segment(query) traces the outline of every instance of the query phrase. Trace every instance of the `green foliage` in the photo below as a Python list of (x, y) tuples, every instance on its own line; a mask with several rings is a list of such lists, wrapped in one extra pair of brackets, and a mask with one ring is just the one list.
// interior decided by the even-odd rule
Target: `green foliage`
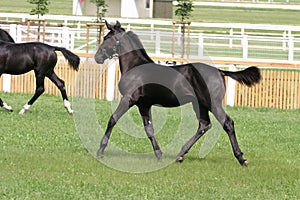
[(49, 3), (49, 1), (47, 0), (28, 0), (29, 3), (35, 5), (36, 7), (31, 10), (30, 13), (32, 15), (38, 15), (38, 19), (40, 15), (43, 16), (43, 15), (48, 13), (49, 11), (48, 7)]
[(177, 9), (175, 11), (175, 15), (180, 17), (181, 22), (182, 21), (185, 21), (187, 18), (188, 20), (191, 15), (192, 10), (193, 12), (193, 1), (191, 0), (177, 0), (178, 4), (176, 6)]
[(108, 5), (105, 0), (91, 0), (91, 2), (95, 3), (97, 8), (96, 15), (97, 13), (97, 22), (102, 22), (104, 17), (105, 17), (105, 13), (106, 15)]

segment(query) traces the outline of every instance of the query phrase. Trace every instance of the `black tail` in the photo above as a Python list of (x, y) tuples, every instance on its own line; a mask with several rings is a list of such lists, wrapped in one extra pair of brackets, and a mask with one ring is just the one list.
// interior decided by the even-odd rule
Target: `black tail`
[(71, 66), (72, 66), (74, 70), (78, 71), (80, 62), (80, 58), (76, 55), (70, 51), (65, 48), (61, 47), (55, 47), (56, 52), (57, 51), (61, 51), (64, 56), (68, 61), (70, 65)]
[(244, 84), (248, 86), (251, 86), (257, 83), (261, 80), (261, 76), (259, 68), (253, 66), (251, 67), (245, 69), (245, 70), (234, 72), (220, 70), (221, 72), (224, 76), (228, 76), (234, 79), (240, 83)]

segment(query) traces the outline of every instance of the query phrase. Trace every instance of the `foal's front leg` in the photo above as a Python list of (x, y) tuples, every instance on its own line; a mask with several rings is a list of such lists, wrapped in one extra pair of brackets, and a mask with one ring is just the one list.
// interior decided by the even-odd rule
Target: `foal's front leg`
[(13, 110), (12, 106), (7, 105), (5, 102), (4, 103), (0, 97), (0, 107), (2, 107), (7, 110), (12, 112)]
[(23, 114), (28, 110), (29, 110), (32, 104), (38, 99), (40, 95), (44, 93), (45, 89), (44, 88), (44, 82), (45, 76), (36, 74), (36, 88), (34, 96), (29, 100), (27, 104), (25, 104), (19, 113), (19, 114)]
[(131, 102), (130, 97), (122, 97), (122, 98), (117, 108), (113, 114), (111, 116), (107, 125), (107, 128), (104, 135), (101, 140), (100, 145), (100, 146), (97, 153), (97, 157), (103, 157), (104, 151), (107, 146), (111, 133), (113, 128), (124, 113), (126, 113), (131, 106), (132, 108), (133, 102)]
[(153, 128), (151, 112), (150, 108), (146, 108), (146, 107), (139, 106), (139, 111), (143, 120), (144, 128), (146, 133), (148, 137), (151, 142), (154, 152), (156, 156), (159, 161), (162, 159), (162, 151), (161, 151), (159, 146), (154, 136), (154, 128)]

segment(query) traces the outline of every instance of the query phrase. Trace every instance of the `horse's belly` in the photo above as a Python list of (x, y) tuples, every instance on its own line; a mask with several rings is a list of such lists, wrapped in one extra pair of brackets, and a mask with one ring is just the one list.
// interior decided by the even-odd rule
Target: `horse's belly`
[(6, 64), (5, 68), (5, 72), (4, 73), (15, 75), (18, 75), (26, 73), (32, 70), (33, 70), (34, 63), (33, 62), (31, 59), (26, 60), (22, 59), (18, 59), (12, 60), (14, 59), (9, 59)]
[(29, 68), (9, 68), (5, 70), (5, 73), (8, 74), (15, 75), (19, 75), (24, 74), (32, 70), (32, 67), (31, 69)]
[(156, 87), (152, 85), (153, 86), (148, 88), (146, 87), (141, 95), (141, 97), (149, 102), (150, 104), (155, 105), (159, 105), (165, 107), (175, 107), (183, 105), (192, 101), (194, 97), (189, 91), (182, 90), (182, 91), (175, 90), (171, 90), (167, 88), (156, 85)]

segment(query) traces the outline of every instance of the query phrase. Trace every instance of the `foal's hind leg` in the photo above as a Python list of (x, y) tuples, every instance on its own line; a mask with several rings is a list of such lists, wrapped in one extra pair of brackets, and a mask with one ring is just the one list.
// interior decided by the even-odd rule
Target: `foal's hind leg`
[(161, 160), (162, 156), (162, 153), (158, 144), (154, 136), (154, 131), (152, 121), (151, 111), (150, 108), (141, 106), (139, 106), (139, 110), (141, 117), (142, 117), (145, 131), (148, 137), (151, 142), (154, 152), (158, 160)]
[(124, 113), (126, 113), (131, 106), (132, 108), (133, 103), (130, 99), (130, 98), (125, 96), (123, 97), (122, 97), (120, 102), (117, 108), (113, 114), (111, 116), (107, 125), (107, 128), (103, 137), (100, 143), (100, 148), (99, 148), (97, 153), (97, 157), (103, 157), (103, 154), (105, 149), (107, 145), (113, 128)]
[(25, 104), (19, 113), (20, 114), (24, 114), (37, 99), (45, 90), (44, 87), (44, 82), (45, 76), (41, 75), (37, 75), (36, 73), (36, 88), (34, 96), (29, 100), (27, 104)]
[(57, 87), (60, 91), (63, 99), (64, 105), (64, 106), (68, 112), (69, 114), (73, 114), (75, 112), (71, 109), (71, 105), (68, 99), (65, 88), (65, 84), (64, 81), (57, 76), (54, 71), (51, 71), (53, 72), (46, 76), (57, 86)]
[(236, 158), (239, 162), (241, 165), (246, 166), (248, 165), (248, 161), (247, 160), (243, 158), (243, 153), (239, 147), (236, 137), (233, 120), (227, 115), (221, 105), (220, 106), (215, 108), (213, 111), (213, 113), (214, 115), (221, 124), (228, 135), (230, 140), (233, 152)]
[(12, 112), (13, 110), (13, 108), (5, 103), (5, 101), (4, 103), (0, 97), (0, 107), (2, 107), (6, 109), (7, 110)]
[(211, 124), (208, 112), (208, 109), (202, 106), (202, 108), (201, 106), (199, 111), (199, 109), (195, 103), (193, 103), (193, 106), (197, 116), (199, 123), (198, 129), (196, 133), (182, 148), (176, 159), (176, 161), (182, 162), (184, 160), (184, 156), (190, 149), (200, 138), (200, 137), (204, 135), (204, 133), (210, 129), (212, 125)]

